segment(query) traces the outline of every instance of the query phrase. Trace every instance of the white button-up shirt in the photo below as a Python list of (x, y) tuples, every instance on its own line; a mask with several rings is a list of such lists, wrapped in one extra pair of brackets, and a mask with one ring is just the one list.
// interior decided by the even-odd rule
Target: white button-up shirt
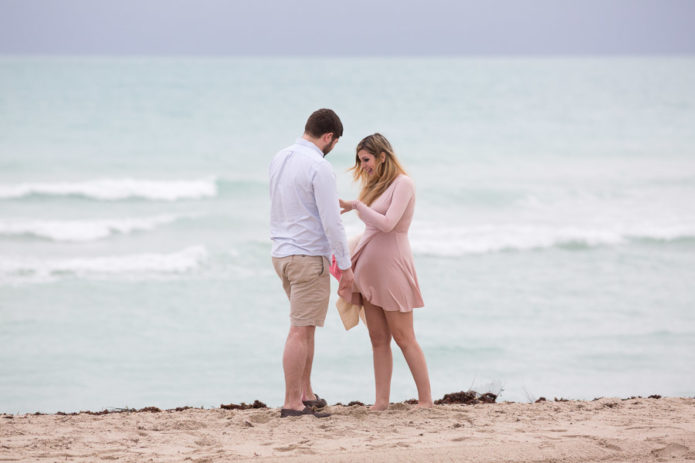
[(271, 213), (270, 233), (273, 242), (272, 257), (284, 257), (292, 255), (326, 256), (330, 261), (332, 251), (339, 268), (344, 270), (351, 266), (350, 255), (345, 232), (340, 216), (335, 175), (329, 162), (325, 160), (322, 151), (309, 141), (299, 137), (294, 144), (278, 152), (273, 159), (269, 167), (270, 181)]

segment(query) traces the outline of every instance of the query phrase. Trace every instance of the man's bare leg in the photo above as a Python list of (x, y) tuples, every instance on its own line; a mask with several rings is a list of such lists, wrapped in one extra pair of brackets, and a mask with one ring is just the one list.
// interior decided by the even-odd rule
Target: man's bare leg
[(309, 362), (309, 373), (311, 369), (309, 358), (310, 346), (313, 358), (313, 344), (315, 330), (315, 326), (291, 326), (287, 338), (283, 355), (283, 366), (285, 377), (285, 383), (286, 389), (284, 409), (304, 410), (304, 406), (302, 402), (302, 391), (304, 375)]
[(317, 398), (313, 392), (311, 384), (311, 374), (313, 362), (314, 354), (314, 334), (308, 339), (307, 352), (307, 357), (306, 363), (302, 377), (302, 401), (309, 400), (314, 400)]

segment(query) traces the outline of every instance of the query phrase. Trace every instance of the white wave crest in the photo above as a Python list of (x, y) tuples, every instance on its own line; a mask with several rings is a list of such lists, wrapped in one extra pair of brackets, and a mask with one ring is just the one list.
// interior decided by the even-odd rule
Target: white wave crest
[(623, 244), (635, 240), (670, 241), (695, 237), (695, 225), (658, 226), (644, 226), (624, 228), (597, 229), (593, 228), (571, 227), (496, 225), (489, 225), (462, 227), (439, 227), (431, 226), (415, 228), (411, 234), (411, 243), (414, 253), (424, 255), (447, 256), (457, 256), (469, 254), (480, 254), (507, 251), (522, 251), (547, 248), (576, 246), (585, 247), (608, 246)]
[(0, 257), (0, 279), (9, 282), (34, 281), (52, 281), (61, 277), (80, 277), (84, 278), (104, 276), (121, 276), (126, 278), (139, 277), (151, 275), (166, 275), (187, 273), (198, 269), (208, 258), (207, 249), (203, 246), (191, 246), (180, 251), (168, 254), (148, 253), (130, 255), (48, 260), (29, 258)]
[(123, 179), (104, 179), (78, 182), (32, 183), (24, 183), (13, 185), (0, 185), (0, 199), (19, 199), (34, 195), (49, 196), (79, 196), (96, 200), (113, 201), (134, 198), (161, 201), (174, 201), (184, 199), (199, 199), (216, 196), (218, 194), (216, 180), (212, 178), (193, 180), (140, 180), (125, 178)]
[(106, 238), (115, 234), (127, 234), (139, 231), (150, 231), (159, 226), (171, 223), (181, 218), (181, 216), (169, 215), (161, 215), (156, 217), (89, 220), (44, 220), (18, 219), (0, 220), (0, 236), (31, 236), (61, 242), (87, 242)]

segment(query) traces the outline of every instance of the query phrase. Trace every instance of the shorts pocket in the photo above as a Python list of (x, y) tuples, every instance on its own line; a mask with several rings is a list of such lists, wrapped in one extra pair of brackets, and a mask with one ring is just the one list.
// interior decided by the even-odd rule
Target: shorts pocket
[(296, 256), (292, 263), (291, 262), (292, 267), (288, 269), (288, 275), (292, 283), (305, 283), (316, 279), (322, 276), (327, 270), (324, 260), (324, 257), (312, 256)]

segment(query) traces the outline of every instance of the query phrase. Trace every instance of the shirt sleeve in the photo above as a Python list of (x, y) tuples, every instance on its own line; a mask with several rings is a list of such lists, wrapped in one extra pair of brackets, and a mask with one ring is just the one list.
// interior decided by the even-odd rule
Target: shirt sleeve
[(351, 267), (350, 253), (343, 224), (340, 216), (339, 203), (335, 175), (328, 163), (321, 163), (316, 170), (312, 181), (314, 189), (314, 193), (318, 210), (322, 225), (332, 251), (335, 256), (338, 266), (341, 270), (345, 270)]
[(395, 188), (392, 200), (385, 214), (380, 213), (358, 200), (353, 201), (353, 206), (359, 213), (360, 218), (365, 224), (373, 226), (383, 232), (390, 232), (400, 220), (414, 195), (414, 186), (411, 179), (406, 176), (403, 180), (399, 180)]

